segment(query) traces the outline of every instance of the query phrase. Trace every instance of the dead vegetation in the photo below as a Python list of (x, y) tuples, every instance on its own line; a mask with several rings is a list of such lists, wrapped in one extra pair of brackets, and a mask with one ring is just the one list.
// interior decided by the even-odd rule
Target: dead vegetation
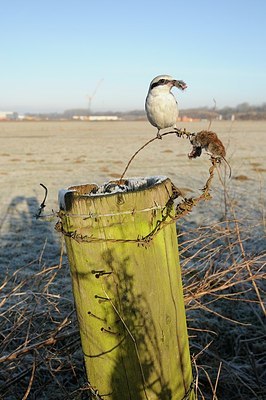
[[(184, 290), (197, 399), (206, 400), (251, 400), (264, 399), (266, 395), (265, 327), (264, 288), (266, 255), (265, 248), (265, 230), (263, 218), (254, 218), (248, 215), (244, 217), (225, 194), (226, 210), (224, 217), (215, 223), (207, 223), (202, 226), (195, 226), (187, 219), (178, 233), (180, 246), (180, 255), (183, 274)], [(86, 382), (77, 322), (72, 299), (69, 295), (70, 280), (67, 262), (62, 250), (61, 255), (54, 265), (46, 265), (43, 259), (45, 247), (37, 259), (12, 272), (10, 268), (1, 279), (0, 288), (0, 399), (98, 399)], [(67, 281), (68, 291), (62, 283)]]
[(265, 378), (265, 310), (263, 302), (264, 291), (262, 285), (265, 278), (265, 268), (266, 256), (265, 252), (261, 251), (245, 254), (245, 244), (252, 240), (253, 231), (256, 227), (249, 227), (249, 231), (239, 231), (240, 222), (236, 220), (228, 220), (210, 226), (206, 226), (185, 232), (180, 235), (181, 247), (181, 254), (185, 286), (185, 299), (187, 311), (191, 350), (194, 365), (196, 381), (196, 390), (199, 399), (263, 399), (266, 393)]

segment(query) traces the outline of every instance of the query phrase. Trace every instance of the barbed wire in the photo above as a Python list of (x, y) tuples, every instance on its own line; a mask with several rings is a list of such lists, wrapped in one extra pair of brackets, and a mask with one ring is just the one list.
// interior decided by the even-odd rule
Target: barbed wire
[[(178, 202), (173, 215), (174, 206), (174, 202), (180, 195), (180, 191), (171, 181), (172, 188), (172, 192), (164, 207), (153, 207), (141, 210), (138, 212), (151, 211), (155, 209), (162, 209), (162, 215), (161, 219), (157, 220), (154, 228), (147, 235), (143, 236), (139, 235), (135, 238), (106, 238), (96, 237), (93, 235), (83, 235), (77, 232), (77, 230), (71, 231), (67, 231), (64, 229), (62, 220), (66, 217), (78, 217), (84, 219), (93, 218), (97, 218), (96, 214), (81, 215), (73, 214), (60, 210), (57, 214), (60, 219), (55, 226), (56, 230), (66, 236), (71, 238), (79, 243), (84, 242), (88, 243), (99, 242), (106, 242), (113, 243), (117, 242), (122, 243), (131, 243), (143, 246), (147, 246), (161, 230), (170, 224), (175, 223), (175, 222), (191, 212), (194, 207), (201, 201), (211, 199), (210, 191), (215, 169), (218, 161), (213, 157), (211, 157), (211, 166), (209, 169), (209, 175), (201, 194), (197, 197), (184, 198), (179, 204)], [(109, 214), (102, 214), (97, 217), (114, 216), (119, 215), (119, 213), (111, 213)], [(125, 213), (135, 215), (133, 214), (137, 211), (133, 210)], [(126, 214), (122, 212), (121, 214)]]
[[(157, 205), (139, 210), (129, 210), (118, 213), (112, 212), (105, 214), (90, 213), (88, 214), (76, 214), (67, 212), (63, 210), (56, 212), (53, 211), (51, 215), (41, 215), (46, 205), (45, 203), (47, 198), (48, 190), (44, 184), (39, 184), (45, 189), (44, 199), (40, 205), (39, 209), (35, 216), (37, 218), (49, 218), (57, 216), (59, 219), (55, 226), (56, 231), (80, 243), (82, 242), (91, 243), (95, 242), (124, 243), (134, 243), (141, 246), (147, 246), (162, 229), (189, 214), (192, 210), (200, 201), (211, 199), (210, 191), (215, 169), (221, 158), (211, 155), (210, 159), (211, 163), (209, 170), (209, 175), (200, 195), (196, 197), (185, 198), (174, 207), (174, 202), (178, 197), (182, 196), (181, 192), (171, 180), (172, 190), (168, 200), (165, 205), (161, 206)], [(157, 220), (153, 229), (145, 236), (139, 235), (135, 238), (107, 238), (95, 237), (93, 234), (89, 235), (81, 235), (77, 230), (71, 231), (67, 231), (63, 226), (63, 219), (67, 217), (71, 218), (94, 219), (130, 214), (132, 215), (145, 212), (155, 211), (162, 210), (161, 215), (161, 219)], [(146, 147), (154, 141), (160, 139), (156, 136), (149, 140), (143, 145), (132, 155), (127, 164), (117, 183), (118, 185), (123, 179), (130, 165), (136, 156)], [(161, 137), (172, 134), (174, 134), (179, 138), (185, 138), (191, 140), (198, 134), (189, 132), (185, 129), (173, 129), (175, 130), (163, 133)]]

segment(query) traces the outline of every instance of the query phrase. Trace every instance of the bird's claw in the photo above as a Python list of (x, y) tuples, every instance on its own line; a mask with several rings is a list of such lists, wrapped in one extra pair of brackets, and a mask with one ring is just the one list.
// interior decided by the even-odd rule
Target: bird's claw
[(195, 135), (195, 133), (191, 133), (186, 131), (186, 128), (182, 129), (175, 128), (176, 136), (179, 138), (185, 138), (191, 140)]
[(175, 128), (176, 134), (176, 135), (178, 138), (183, 137), (184, 137), (185, 129), (184, 130)]

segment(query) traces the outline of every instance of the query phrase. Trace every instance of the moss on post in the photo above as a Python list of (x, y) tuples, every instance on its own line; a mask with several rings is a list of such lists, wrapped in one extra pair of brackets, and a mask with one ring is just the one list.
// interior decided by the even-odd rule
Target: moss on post
[(171, 211), (166, 205), (170, 198), (172, 189), (170, 180), (166, 178), (158, 182), (151, 179), (145, 189), (123, 193), (96, 195), (90, 195), (94, 185), (83, 185), (74, 187), (60, 193), (60, 201), (62, 229), (65, 234), (67, 251), (71, 269), (73, 289), (88, 380), (104, 399), (121, 400), (145, 400), (170, 400), (194, 399), (192, 387), (192, 375), (177, 243), (175, 223), (168, 224), (150, 241), (142, 241), (158, 224), (163, 219), (169, 220)]

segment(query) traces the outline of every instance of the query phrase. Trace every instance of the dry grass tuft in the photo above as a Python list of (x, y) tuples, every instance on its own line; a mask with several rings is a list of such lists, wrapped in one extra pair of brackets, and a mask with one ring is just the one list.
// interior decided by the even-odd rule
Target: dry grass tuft
[[(238, 211), (227, 200), (225, 217), (218, 222), (197, 226), (187, 220), (179, 234), (180, 252), (184, 285), (184, 296), (186, 304), (197, 399), (208, 400), (247, 400), (264, 399), (266, 395), (265, 324), (265, 310), (263, 302), (266, 255), (263, 220), (238, 217)], [(7, 273), (0, 283), (1, 326), (0, 353), (0, 397), (4, 399), (89, 399), (92, 391), (86, 384), (77, 322), (72, 299), (66, 294), (63, 285), (58, 291), (58, 282), (70, 282), (67, 263), (62, 251), (58, 264), (46, 266), (40, 253), (39, 258), (10, 274)]]
[[(79, 333), (72, 299), (64, 297), (64, 289), (59, 295), (55, 282), (64, 278), (64, 267), (60, 256), (60, 262), (56, 265), (48, 267), (43, 264), (41, 256), (30, 264), (17, 270), (11, 275), (6, 275), (0, 286), (0, 303), (1, 307), (0, 318), (1, 323), (0, 360), (0, 398), (7, 399), (58, 399), (71, 398), (70, 393), (81, 387), (85, 379), (82, 362), (82, 354), (80, 348)], [(35, 268), (37, 272), (25, 278), (25, 270)]]

